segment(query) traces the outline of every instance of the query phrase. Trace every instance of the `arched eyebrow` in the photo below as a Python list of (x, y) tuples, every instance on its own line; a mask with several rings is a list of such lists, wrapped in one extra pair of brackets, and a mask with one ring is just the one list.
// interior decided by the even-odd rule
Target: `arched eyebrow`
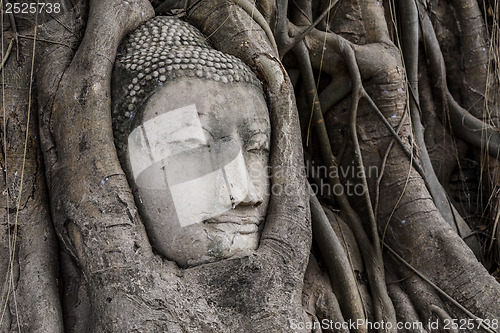
[(250, 131), (248, 138), (251, 139), (259, 135), (262, 135), (266, 137), (266, 139), (269, 139), (270, 136), (269, 133), (266, 132), (261, 130), (257, 130), (255, 131)]
[(239, 133), (241, 137), (245, 139), (249, 139), (253, 136), (259, 134), (263, 134), (269, 137), (268, 128), (270, 129), (270, 123), (268, 119), (260, 117), (256, 118), (246, 119), (240, 122), (237, 127)]
[(250, 128), (250, 129), (254, 128), (258, 125), (265, 125), (266, 127), (270, 127), (270, 122), (269, 118), (263, 117), (250, 117), (242, 120), (238, 123), (238, 127), (240, 128), (244, 126)]
[(252, 133), (251, 133), (245, 141), (244, 139), (244, 149), (247, 151), (251, 151), (255, 150), (262, 151), (269, 151), (270, 147), (270, 139), (269, 134), (262, 131), (256, 131)]

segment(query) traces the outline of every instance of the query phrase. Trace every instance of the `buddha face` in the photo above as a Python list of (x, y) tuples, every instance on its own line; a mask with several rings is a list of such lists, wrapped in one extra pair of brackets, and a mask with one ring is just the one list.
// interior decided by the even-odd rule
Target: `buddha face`
[(196, 265), (226, 258), (248, 254), (258, 247), (260, 227), (265, 218), (269, 197), (268, 161), (269, 157), (270, 129), (268, 110), (261, 90), (252, 85), (241, 83), (228, 84), (194, 78), (185, 78), (170, 82), (167, 86), (159, 88), (147, 101), (140, 121), (128, 137), (126, 170), (129, 176), (139, 209), (153, 246), (159, 253), (183, 267)]

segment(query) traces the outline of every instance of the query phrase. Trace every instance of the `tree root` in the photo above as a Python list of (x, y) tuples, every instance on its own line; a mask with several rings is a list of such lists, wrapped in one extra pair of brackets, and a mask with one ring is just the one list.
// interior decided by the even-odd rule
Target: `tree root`
[[(112, 60), (113, 51), (124, 31), (111, 26), (111, 31), (104, 31), (99, 47), (79, 50), (60, 86), (61, 98), (55, 99), (53, 116), (42, 115), (48, 178), (53, 194), (53, 213), (62, 243), (70, 249), (88, 278), (98, 281), (111, 281), (105, 292), (112, 296), (123, 282), (111, 270), (129, 269), (126, 262), (123, 267), (114, 255), (127, 257), (131, 243), (117, 244), (121, 240), (138, 239), (142, 244), (145, 238), (143, 230), (136, 226), (140, 222), (136, 217), (133, 204), (123, 178), (109, 182), (105, 191), (96, 186), (109, 170), (120, 169), (116, 164), (88, 158), (104, 143), (104, 151), (94, 155), (113, 156), (113, 149), (105, 143), (110, 141), (108, 108), (105, 88), (110, 63), (101, 68), (98, 62)], [(297, 135), (298, 124), (296, 118), (295, 101), (290, 81), (278, 59), (272, 56), (274, 51), (269, 41), (269, 31), (261, 30), (255, 38), (252, 32), (237, 30), (238, 27), (248, 27), (243, 14), (229, 16), (228, 27), (213, 29), (221, 22), (213, 18), (207, 20), (206, 9), (197, 13), (188, 12), (189, 19), (197, 22), (220, 49), (238, 56), (257, 70), (265, 82), (273, 125), (273, 149), (282, 154), (272, 157), (273, 183), (283, 186), (291, 182), (297, 185), (298, 193), (273, 197), (260, 249), (253, 258), (262, 258), (263, 254), (274, 255), (273, 263), (281, 262), (298, 287), (304, 272), (310, 240), (307, 207), (308, 194), (301, 169), (300, 139)], [(395, 322), (396, 316), (393, 304), (387, 293), (376, 218), (377, 205), (372, 210), (370, 195), (362, 197), (370, 217), (371, 241), (364, 229), (363, 223), (343, 194), (335, 199), (349, 217), (348, 221), (355, 232), (369, 275), (375, 311), (375, 319)], [(328, 33), (331, 43), (347, 64), (351, 80), (329, 103), (334, 104), (352, 90), (351, 110), (349, 128), (358, 166), (363, 170), (364, 164), (357, 133), (357, 110), (360, 100), (365, 99), (385, 122), (394, 137), (391, 141), (398, 140), (404, 117), (395, 131), (362, 86), (360, 69), (356, 61), (355, 47), (336, 35)], [(322, 109), (317, 94), (306, 44), (302, 40), (294, 49), (300, 56), (304, 76), (326, 164), (331, 167), (337, 167), (322, 115)], [(341, 258), (336, 269), (343, 272), (339, 275), (345, 279), (350, 291), (346, 293), (338, 292), (337, 297), (344, 305), (346, 297), (356, 290), (358, 297), (360, 293), (353, 277), (348, 255), (326, 222), (324, 213), (318, 202), (313, 200), (313, 218), (320, 216), (321, 226), (327, 229), (328, 243)], [(169, 298), (183, 306), (189, 305), (188, 301), (174, 298), (178, 294), (182, 296), (194, 294), (179, 292), (178, 279), (169, 277), (164, 280), (153, 270), (142, 273), (168, 283), (169, 288), (135, 298), (124, 290), (121, 301), (136, 304), (147, 301), (151, 313), (155, 313), (153, 299), (166, 290)], [(102, 231), (102, 226), (111, 223), (100, 215), (111, 207), (122, 207), (117, 217), (133, 216), (124, 222), (133, 229), (132, 234), (109, 235)], [(237, 279), (232, 275), (239, 263), (249, 264), (241, 270), (264, 271), (267, 266), (258, 265), (250, 259), (250, 263), (243, 261), (234, 261), (227, 271), (217, 266), (217, 277), (234, 284)], [(403, 310), (402, 315), (413, 319), (416, 311), (408, 307), (408, 295), (396, 286), (390, 286), (391, 292)], [(194, 285), (213, 282), (207, 273), (214, 266), (184, 272)], [(78, 177), (65, 175), (59, 188), (52, 186), (63, 169), (82, 174), (86, 184), (79, 185)], [(358, 317), (364, 316), (361, 297), (352, 304), (353, 308), (342, 315), (338, 307), (336, 313), (340, 319), (349, 312)], [(65, 134), (73, 121), (81, 125), (94, 139), (89, 140), (80, 133)], [(159, 265), (149, 249), (145, 246), (135, 258)], [(98, 25), (94, 18), (100, 16), (93, 11), (88, 26), (91, 32)], [(286, 19), (287, 0), (278, 4), (279, 10)], [(68, 189), (70, 184), (76, 184), (75, 192), (88, 194), (85, 200)], [(79, 152), (81, 147), (75, 145), (87, 141), (91, 144), (86, 152)], [(211, 290), (207, 300), (218, 299), (215, 290)], [(95, 62), (90, 60), (92, 51), (100, 55)], [(118, 199), (106, 195), (109, 191), (118, 193)], [(368, 188), (366, 175), (362, 174), (361, 181)], [(98, 304), (97, 311), (107, 306), (104, 301)], [(81, 80), (75, 83), (68, 81), (78, 75)], [(88, 236), (96, 231), (102, 239)], [(144, 281), (130, 287), (145, 287)], [(286, 170), (281, 176), (275, 170), (279, 168)], [(333, 184), (340, 184), (340, 179), (328, 180)], [(400, 139), (400, 144), (408, 153), (406, 144)], [(87, 215), (78, 214), (77, 209), (82, 209)], [(88, 249), (97, 248), (101, 249), (95, 253)], [(292, 290), (290, 294), (296, 295), (298, 288)], [(65, 105), (68, 96), (75, 96)], [(282, 32), (289, 33), (281, 23)], [(264, 318), (258, 325), (266, 326)], [(64, 204), (59, 197), (70, 203)], [(110, 267), (110, 262), (119, 267)], [(207, 314), (216, 317), (213, 311)], [(335, 89), (333, 82), (329, 89)], [(285, 294), (276, 292), (273, 296)], [(63, 220), (60, 216), (70, 217)]]
[[(220, 332), (243, 331), (267, 332), (273, 329), (287, 331), (290, 321), (303, 319), (300, 298), (311, 242), (310, 222), (305, 178), (302, 172), (302, 152), (293, 90), (284, 69), (276, 58), (264, 34), (258, 34), (259, 39), (238, 35), (241, 40), (263, 42), (250, 48), (240, 43), (241, 49), (235, 49), (233, 43), (225, 44), (260, 72), (267, 85), (273, 130), (273, 146), (278, 152), (272, 156), (270, 163), (273, 167), (273, 184), (287, 190), (272, 197), (259, 249), (249, 256), (181, 270), (174, 263), (164, 260), (153, 253), (134, 204), (131, 191), (121, 170), (113, 143), (110, 114), (110, 75), (117, 46), (125, 34), (153, 14), (147, 1), (133, 3), (114, 0), (101, 1), (92, 0), (86, 34), (68, 69), (55, 72), (63, 75), (61, 82), (51, 73), (44, 82), (56, 81), (56, 85), (43, 87), (42, 130), (45, 144), (44, 148), (55, 226), (65, 250), (71, 254), (85, 278), (92, 307), (92, 330), (97, 331), (187, 331)], [(222, 36), (240, 33), (235, 28), (243, 19), (242, 27), (249, 27), (250, 18), (240, 9), (228, 12), (237, 19), (229, 22)], [(207, 20), (207, 11), (201, 13), (204, 24), (220, 23)], [(227, 17), (229, 5), (215, 14)], [(198, 9), (205, 5), (211, 10), (214, 4), (206, 0)], [(239, 302), (237, 306), (224, 306), (226, 301)], [(266, 316), (277, 308), (281, 309), (276, 316)]]
[(451, 204), (444, 189), (439, 182), (433, 168), (427, 149), (424, 137), (424, 130), (420, 116), (421, 112), (419, 104), (418, 81), (418, 12), (414, 0), (406, 0), (401, 3), (401, 20), (407, 23), (402, 26), (402, 37), (404, 41), (403, 48), (404, 65), (407, 73), (408, 83), (408, 90), (410, 91), (409, 106), (415, 138), (420, 151), (419, 157), (422, 163), (424, 174), (428, 184), (428, 188), (438, 209), (447, 223), (454, 227), (458, 234), (464, 239), (468, 238), (468, 244), (474, 251), (476, 257), (480, 258), (481, 256), (479, 243), (468, 226)]
[(49, 210), (36, 121), (34, 121), (36, 103), (32, 103), (35, 93), (33, 76), (36, 69), (34, 65), (37, 51), (41, 46), (35, 41), (26, 45), (17, 61), (10, 56), (15, 39), (9, 42), (7, 53), (3, 54), (1, 68), (3, 79), (1, 107), (3, 111), (1, 128), (3, 133), (1, 140), (2, 152), (1, 166), (3, 171), (0, 177), (0, 190), (3, 194), (0, 226), (3, 232), (0, 238), (0, 247), (2, 251), (0, 258), (0, 271), (2, 272), (0, 330), (7, 332), (33, 331), (63, 332), (62, 308), (59, 296), (58, 282), (57, 241), (53, 228)]
[(327, 329), (326, 331), (320, 328), (325, 321), (337, 323), (342, 323), (346, 321), (336, 297), (330, 285), (330, 279), (325, 271), (321, 267), (315, 256), (311, 253), (310, 259), (304, 280), (303, 298), (302, 302), (305, 313), (310, 319), (317, 326), (313, 332), (330, 332), (349, 333), (348, 329), (333, 330)]
[[(451, 323), (452, 319), (450, 315), (443, 309), (435, 305), (431, 305), (430, 310), (440, 318), (443, 323)], [(457, 328), (452, 326), (451, 324), (447, 330), (452, 333), (457, 333), (459, 332)]]
[[(460, 27), (460, 44), (462, 48), (464, 78), (464, 82), (461, 86), (465, 107), (473, 116), (486, 122), (488, 116), (482, 112), (484, 104), (479, 102), (485, 99), (485, 95), (489, 73), (489, 68), (487, 34), (485, 24), (478, 5), (477, 1), (452, 0), (451, 3), (455, 11), (457, 20)], [(488, 103), (488, 101), (483, 102)]]
[(235, 4), (239, 5), (243, 9), (260, 27), (265, 33), (274, 51), (274, 55), (277, 56), (279, 55), (278, 47), (275, 40), (274, 36), (269, 25), (263, 16), (258, 10), (253, 3), (248, 0), (233, 0)]
[[(330, 277), (334, 289), (343, 311), (345, 318), (354, 321), (366, 319), (364, 313), (364, 307), (358, 290), (356, 281), (349, 261), (344, 250), (330, 224), (318, 200), (311, 190), (310, 203), (313, 228), (313, 236), (319, 247)], [(366, 329), (361, 328), (356, 332), (366, 332)]]
[(479, 318), (463, 306), (457, 301), (440, 288), (426, 277), (420, 272), (411, 265), (400, 256), (386, 244), (385, 245), (390, 253), (400, 262), (406, 266), (406, 267), (412, 271), (423, 280), (433, 287), (436, 291), (448, 301), (460, 309), (472, 319), (476, 320), (479, 325), (484, 328), (487, 332), (492, 333), (496, 333), (496, 330), (491, 327), (489, 323), (485, 323), (483, 319)]
[(315, 21), (308, 26), (304, 31), (298, 33), (292, 29), (289, 31), (293, 33), (292, 34), (291, 38), (287, 38), (282, 44), (280, 48), (280, 53), (281, 59), (291, 50), (304, 39), (306, 35), (307, 35), (321, 22), (328, 16), (330, 15), (330, 10), (336, 5), (338, 1), (330, 0), (329, 6), (325, 9), (321, 15), (317, 17)]
[(500, 159), (500, 132), (496, 129), (477, 118), (464, 109), (457, 103), (448, 90), (446, 83), (445, 65), (435, 33), (429, 18), (419, 2), (417, 2), (420, 21), (422, 29), (425, 48), (430, 64), (433, 73), (437, 73), (436, 81), (436, 85), (444, 97), (444, 102), (447, 106), (450, 113), (449, 118), (450, 124), (454, 131), (455, 135), (465, 140), (477, 148), (483, 149), (496, 159)]
[[(406, 144), (402, 140), (395, 130), (382, 113), (372, 99), (366, 92), (362, 87), (361, 93), (361, 97), (367, 101), (372, 109), (374, 110), (384, 125), (389, 131), (393, 135), (394, 139), (407, 156), (410, 161), (415, 169), (422, 177), (426, 183), (427, 188), (431, 187), (430, 186), (427, 181), (424, 170), (417, 160), (413, 156), (413, 152), (409, 150)], [(321, 32), (315, 31), (313, 30), (311, 38), (315, 42), (307, 41), (310, 43), (315, 45), (321, 38)], [(328, 46), (330, 47), (334, 46), (332, 41), (331, 34), (328, 34), (325, 39)], [(357, 53), (363, 53), (363, 57), (366, 50), (362, 47), (353, 45)], [(349, 86), (351, 83), (349, 80)], [(347, 89), (344, 86), (345, 91)], [(317, 62), (317, 58), (315, 61)], [(329, 69), (330, 71), (333, 69)]]
[[(112, 67), (117, 48), (122, 38), (139, 24), (152, 15), (152, 8), (143, 3), (126, 4), (113, 0), (102, 2), (94, 0), (91, 4), (86, 33), (78, 50), (62, 79), (50, 114), (51, 128), (43, 128), (42, 132), (49, 131), (57, 150), (54, 164), (46, 158), (48, 178), (53, 207), (57, 207), (53, 212), (55, 226), (61, 239), (68, 247), (83, 270), (88, 274), (117, 267), (126, 267), (131, 264), (126, 256), (134, 257), (143, 262), (152, 257), (152, 252), (144, 252), (145, 257), (140, 259), (134, 249), (134, 242), (141, 243), (146, 239), (145, 231), (134, 210), (134, 201), (116, 155), (113, 136), (111, 130), (110, 107), (109, 103)], [(79, 187), (69, 186), (76, 181), (74, 177), (83, 177), (88, 183)], [(126, 13), (126, 19), (112, 19), (103, 15)], [(88, 228), (101, 231), (99, 238), (94, 238), (93, 234), (84, 232)], [(110, 175), (120, 175), (109, 179), (105, 186), (101, 186), (101, 181)], [(121, 228), (105, 228), (116, 224), (131, 227)], [(77, 137), (69, 138), (68, 128), (75, 128), (71, 133)], [(115, 207), (114, 213), (109, 213), (109, 207)], [(81, 149), (80, 142), (85, 142), (85, 149)], [(43, 112), (40, 119), (44, 119), (47, 115)], [(81, 204), (81, 196), (87, 196)], [(102, 258), (99, 260), (92, 260), (88, 258)], [(76, 97), (68, 99), (68, 95)]]
[[(355, 231), (356, 237), (359, 237), (358, 244), (363, 244), (361, 249), (369, 274), (370, 284), (372, 289), (375, 312), (375, 316), (377, 320), (381, 320), (395, 322), (395, 316), (394, 309), (386, 290), (382, 259), (378, 237), (378, 232), (374, 215), (371, 219), (372, 231), (372, 242), (369, 241), (358, 215), (353, 210), (344, 194), (336, 195), (336, 200), (344, 211), (348, 214), (351, 227)], [(313, 106), (313, 117), (320, 142), (323, 159), (329, 170), (333, 170), (338, 169), (336, 160), (332, 152), (328, 136), (324, 122), (320, 105), (317, 99), (317, 95), (312, 76), (312, 70), (308, 52), (304, 44), (300, 44), (293, 50), (296, 50), (302, 73), (305, 77), (306, 88), (310, 97), (310, 102)], [(337, 177), (329, 177), (328, 180), (334, 189), (341, 180)], [(349, 45), (343, 45), (339, 42), (338, 47), (347, 51), (351, 50), (350, 56), (354, 57), (354, 53)], [(351, 65), (355, 67), (355, 58), (351, 58)], [(352, 104), (354, 109), (357, 105), (358, 99)], [(369, 208), (371, 211), (371, 202), (368, 196)], [(364, 168), (361, 160), (359, 162), (362, 169)], [(357, 137), (357, 131), (352, 135)], [(368, 249), (368, 244), (372, 245)], [(356, 82), (360, 83), (360, 79)]]
[[(381, 182), (384, 176), (387, 162), (390, 153), (393, 147), (395, 142), (395, 138), (393, 137), (390, 142), (385, 153), (381, 163), (380, 171), (376, 181), (375, 188), (375, 195), (374, 212), (375, 216), (378, 216), (378, 210), (380, 201), (380, 188)], [(406, 119), (407, 115), (406, 108), (405, 112), (402, 117), (396, 130), (396, 133), (400, 133), (401, 130), (405, 124)], [(389, 218), (384, 229), (382, 236), (382, 241), (384, 240), (387, 229), (390, 222), (390, 218)], [(411, 156), (409, 161), (413, 161), (413, 156)]]
[(14, 39), (12, 39), (9, 43), (8, 47), (5, 53), (5, 55), (2, 55), (2, 61), (0, 65), (0, 71), (2, 71), (4, 66), (8, 59), (10, 55), (14, 41)]
[[(388, 291), (391, 298), (395, 307), (396, 312), (397, 316), (398, 322), (405, 323), (415, 323), (419, 322), (419, 317), (411, 298), (402, 289), (397, 283), (391, 283), (388, 280)], [(427, 331), (424, 329), (420, 330), (406, 330), (409, 332), (415, 332), (424, 333)], [(387, 278), (395, 279), (395, 275), (390, 273), (388, 269)]]
[(340, 74), (333, 77), (331, 82), (329, 84), (321, 93), (319, 97), (319, 102), (322, 107), (323, 115), (331, 109), (339, 102), (343, 99), (348, 96), (352, 89), (352, 85), (348, 75), (344, 75)]
[[(13, 13), (11, 11), (8, 15), (9, 20), (13, 31), (14, 38), (16, 45), (16, 60), (19, 61), (20, 51), (19, 47), (18, 32), (16, 21)], [(5, 0), (5, 4), (9, 4), (9, 0)]]
[[(419, 316), (421, 322), (429, 322), (432, 317), (432, 312), (430, 309), (430, 305), (436, 305), (444, 308), (445, 305), (437, 293), (432, 287), (411, 271), (394, 260), (393, 258), (390, 263), (400, 275), (410, 276), (400, 283), (401, 287), (410, 298), (413, 305)], [(399, 267), (395, 266), (399, 265)]]

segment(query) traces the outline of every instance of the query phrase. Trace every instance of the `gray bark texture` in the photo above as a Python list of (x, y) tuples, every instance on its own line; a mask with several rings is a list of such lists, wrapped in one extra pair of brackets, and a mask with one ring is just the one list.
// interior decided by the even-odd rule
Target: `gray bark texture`
[[(60, 0), (60, 14), (6, 13), (8, 6), (26, 1), (2, 2), (2, 84), (0, 140), (2, 146), (0, 264), (3, 279), (0, 332), (436, 332), (455, 319), (473, 323), (453, 332), (500, 332), (500, 235), (498, 195), (499, 177), (498, 87), (500, 68), (499, 2), (491, 0), (322, 1), (223, 0), (183, 1)], [(246, 256), (185, 268), (159, 255), (152, 247), (115, 149), (111, 108), (111, 77), (120, 42), (133, 30), (156, 15), (177, 15), (200, 30), (215, 49), (239, 58), (255, 72), (263, 87), (271, 122), (270, 180), (273, 188), (288, 189), (272, 193), (258, 249)], [(324, 322), (364, 321), (354, 327), (319, 325)], [(395, 324), (422, 322), (422, 327), (402, 328)], [(366, 322), (391, 324), (378, 330)], [(363, 193), (348, 191), (354, 183)], [(439, 320), (439, 329), (426, 325)]]

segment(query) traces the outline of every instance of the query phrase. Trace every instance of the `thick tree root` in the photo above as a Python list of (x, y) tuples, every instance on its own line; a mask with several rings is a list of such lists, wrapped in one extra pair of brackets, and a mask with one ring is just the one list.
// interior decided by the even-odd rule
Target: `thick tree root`
[[(320, 204), (316, 197), (311, 191), (310, 203), (313, 227), (313, 235), (319, 247), (330, 277), (335, 283), (332, 284), (343, 311), (344, 317), (353, 321), (361, 320), (365, 320), (364, 309), (350, 263), (347, 257)], [(366, 332), (366, 329), (360, 328), (355, 332)]]
[(493, 157), (498, 159), (500, 156), (500, 132), (486, 123), (475, 117), (459, 105), (452, 96), (448, 90), (445, 72), (445, 65), (435, 33), (431, 22), (422, 6), (417, 1), (425, 48), (431, 66), (432, 72), (436, 74), (435, 80), (436, 84), (442, 95), (450, 113), (449, 118), (450, 124), (454, 131), (454, 134), (470, 143), (480, 149), (484, 149)]

